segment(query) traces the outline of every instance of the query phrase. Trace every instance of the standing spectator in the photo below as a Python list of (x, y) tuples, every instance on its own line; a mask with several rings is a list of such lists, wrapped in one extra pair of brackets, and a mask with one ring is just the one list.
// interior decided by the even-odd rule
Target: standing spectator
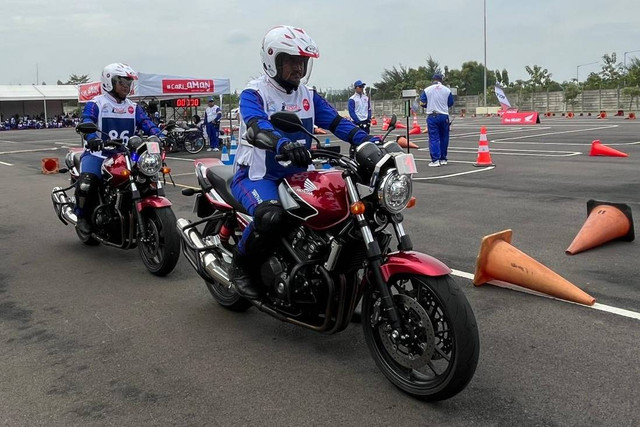
[(432, 161), (427, 165), (430, 167), (437, 167), (447, 164), (447, 153), (449, 142), (449, 116), (448, 112), (449, 108), (453, 106), (454, 100), (450, 89), (442, 84), (443, 76), (438, 73), (432, 76), (433, 84), (425, 88), (420, 98), (421, 106), (426, 108), (427, 118), (427, 124), (429, 139), (429, 148)]
[(216, 152), (219, 151), (219, 132), (220, 122), (222, 115), (220, 108), (214, 103), (214, 97), (210, 97), (208, 101), (208, 106), (205, 111), (205, 115), (206, 129), (210, 145), (207, 151), (212, 151)]
[(348, 110), (351, 118), (357, 126), (368, 134), (370, 133), (371, 111), (370, 102), (368, 96), (364, 92), (365, 83), (358, 79), (354, 84), (355, 93), (349, 98), (348, 105)]

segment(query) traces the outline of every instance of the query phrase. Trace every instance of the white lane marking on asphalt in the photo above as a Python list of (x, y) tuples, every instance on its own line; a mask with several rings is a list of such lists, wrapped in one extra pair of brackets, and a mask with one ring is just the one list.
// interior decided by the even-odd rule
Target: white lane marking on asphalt
[[(552, 299), (562, 302), (606, 312), (638, 320), (640, 320), (640, 313), (607, 305), (596, 303), (592, 306), (589, 306), (573, 302), (560, 299), (541, 293), (524, 288), (502, 281), (495, 280), (487, 283), (497, 286), (521, 292)], [(470, 273), (458, 270), (452, 269), (452, 275), (462, 277), (473, 281), (474, 275)]]
[(56, 151), (60, 149), (58, 148), (42, 148), (42, 149), (22, 150), (0, 152), (0, 155), (7, 154), (11, 154), (28, 153), (32, 152), (51, 151)]
[[(495, 166), (489, 166), (485, 167), (476, 169), (463, 172), (456, 173), (431, 177), (413, 177), (413, 180), (432, 180), (452, 177), (481, 172), (490, 170), (495, 168)], [(462, 163), (473, 164), (473, 162), (455, 161), (449, 161), (449, 163)], [(415, 159), (421, 161), (432, 161), (429, 159)], [(442, 166), (439, 168), (446, 168), (446, 166)]]
[(491, 142), (496, 142), (507, 141), (518, 139), (523, 139), (544, 136), (556, 135), (568, 133), (587, 132), (591, 131), (607, 129), (618, 127), (618, 125), (610, 125), (608, 126), (603, 126), (590, 128), (578, 129), (562, 131), (543, 133), (541, 134), (527, 135), (516, 137), (512, 137), (508, 138), (491, 140)]
[(166, 157), (166, 159), (174, 160), (185, 161), (193, 162), (196, 159), (192, 158), (188, 158), (172, 157)]
[[(521, 149), (499, 148), (493, 148), (490, 152), (501, 155), (524, 156), (553, 157), (564, 157), (581, 155), (583, 152), (547, 150)], [(475, 153), (478, 149), (471, 147), (458, 147), (447, 151), (451, 153), (464, 153), (466, 154)], [(419, 151), (427, 151), (427, 148), (420, 148)], [(552, 153), (550, 154), (541, 154), (543, 153)]]
[(0, 164), (8, 166), (13, 166), (13, 164), (0, 161)]

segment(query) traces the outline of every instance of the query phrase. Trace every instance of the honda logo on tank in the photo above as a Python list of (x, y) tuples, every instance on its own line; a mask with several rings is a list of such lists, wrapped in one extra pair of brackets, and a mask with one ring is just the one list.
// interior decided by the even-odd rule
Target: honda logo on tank
[(214, 93), (214, 81), (210, 79), (162, 79), (162, 93), (198, 93), (207, 92)]

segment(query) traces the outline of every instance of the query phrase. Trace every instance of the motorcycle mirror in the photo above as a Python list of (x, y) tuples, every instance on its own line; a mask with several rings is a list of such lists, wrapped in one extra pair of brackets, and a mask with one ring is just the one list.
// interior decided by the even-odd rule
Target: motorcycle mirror
[(389, 124), (389, 128), (393, 127), (394, 129), (397, 121), (397, 116), (394, 114), (393, 114), (390, 120)]
[(98, 131), (98, 127), (95, 123), (91, 122), (84, 122), (86, 123), (81, 123), (76, 126), (76, 132), (84, 134), (89, 134)]
[(190, 188), (186, 188), (181, 191), (184, 196), (193, 196), (196, 192), (194, 189)]
[(272, 114), (269, 119), (274, 126), (283, 131), (288, 133), (292, 133), (301, 130), (307, 131), (304, 128), (300, 119), (295, 113), (289, 112), (277, 112)]

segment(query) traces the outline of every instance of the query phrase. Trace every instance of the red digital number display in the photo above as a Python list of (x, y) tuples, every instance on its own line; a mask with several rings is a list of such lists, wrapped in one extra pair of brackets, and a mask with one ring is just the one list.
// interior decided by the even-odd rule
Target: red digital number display
[(196, 107), (200, 106), (200, 99), (198, 98), (179, 98), (175, 100), (175, 107)]

